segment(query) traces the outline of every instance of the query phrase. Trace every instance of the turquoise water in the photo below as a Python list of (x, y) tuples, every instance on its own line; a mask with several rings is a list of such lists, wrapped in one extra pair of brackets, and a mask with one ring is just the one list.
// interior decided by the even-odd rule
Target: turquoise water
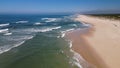
[(0, 18), (0, 68), (82, 68), (80, 64), (74, 57), (74, 53), (75, 52), (71, 51), (70, 45), (70, 41), (64, 38), (64, 35), (66, 31), (68, 31), (80, 28), (86, 28), (86, 26), (79, 22), (74, 21), (74, 15), (1, 15)]

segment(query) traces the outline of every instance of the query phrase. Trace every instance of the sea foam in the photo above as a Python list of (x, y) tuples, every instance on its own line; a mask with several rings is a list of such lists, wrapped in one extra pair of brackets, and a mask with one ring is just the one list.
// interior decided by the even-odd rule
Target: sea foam
[(81, 58), (83, 62), (83, 60), (82, 57), (79, 55), (81, 54), (79, 54), (73, 50), (72, 49), (72, 41), (68, 40), (70, 49), (70, 51), (74, 54), (72, 60), (73, 58), (73, 60), (69, 62), (73, 64), (71, 65), (75, 65), (79, 67), (79, 68), (83, 68), (80, 62), (80, 60)]
[(62, 27), (60, 26), (57, 27), (51, 27), (45, 28), (41, 29), (43, 28), (39, 29), (40, 28), (37, 29), (33, 28), (28, 31), (37, 32), (46, 32), (54, 30), (59, 29)]
[(62, 19), (60, 18), (42, 18), (41, 20), (45, 21), (46, 22), (56, 22)]
[(14, 46), (9, 47), (8, 45), (2, 46), (0, 48), (0, 54), (1, 54), (10, 50), (13, 48), (17, 47), (24, 43), (26, 41), (22, 41), (22, 42), (12, 45)]
[[(4, 53), (4, 52), (6, 52), (16, 47), (17, 47), (23, 44), (26, 40), (32, 39), (34, 36), (26, 36), (22, 38), (17, 38), (15, 39), (15, 38), (12, 38), (10, 39), (9, 37), (8, 40), (17, 41), (18, 41), (10, 45), (4, 45), (4, 46), (0, 46), (0, 54)], [(18, 42), (19, 41), (19, 42)]]
[(75, 29), (73, 28), (63, 31), (61, 31), (61, 37), (63, 38), (65, 36), (66, 32), (73, 31)]
[[(14, 36), (10, 36), (8, 40), (8, 41), (12, 41), (10, 40), (15, 41), (20, 41), (15, 43), (14, 43), (10, 45), (5, 45), (0, 47), (0, 54), (1, 54), (10, 50), (21, 45), (22, 44), (27, 40), (32, 39), (34, 36), (25, 35), (21, 36), (16, 36), (12, 35)], [(15, 31), (12, 31), (16, 33), (17, 32), (24, 32), (22, 33), (28, 32), (26, 33), (30, 32), (30, 35), (32, 33), (41, 32), (45, 32), (54, 30), (59, 29), (62, 27), (60, 26), (56, 27), (50, 27), (42, 29), (34, 29), (36, 28), (32, 29), (34, 28), (30, 29), (25, 29), (22, 31), (17, 31), (19, 30)], [(9, 29), (2, 29), (4, 30), (0, 30), (0, 34), (1, 32), (6, 34), (3, 35), (9, 35), (13, 34), (8, 32)], [(7, 36), (6, 39), (8, 38)]]
[(12, 35), (12, 33), (6, 33), (3, 35)]
[(9, 23), (5, 23), (7, 24), (0, 24), (0, 27), (9, 26)]
[(70, 40), (68, 40), (70, 49), (70, 53), (71, 51), (73, 53), (73, 57), (71, 58), (74, 59), (69, 62), (73, 65), (79, 66), (77, 67), (81, 68), (89, 68), (89, 63), (78, 53), (73, 50), (72, 49), (72, 41)]
[(0, 33), (8, 33), (9, 28), (8, 30), (8, 28), (4, 29), (2, 29), (1, 28)]
[(28, 21), (18, 21), (15, 23), (28, 23)]
[(33, 24), (35, 25), (41, 25), (43, 23), (37, 22), (35, 23)]

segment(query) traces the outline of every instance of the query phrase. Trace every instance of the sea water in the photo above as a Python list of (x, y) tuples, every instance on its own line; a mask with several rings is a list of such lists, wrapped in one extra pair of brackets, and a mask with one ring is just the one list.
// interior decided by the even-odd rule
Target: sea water
[(79, 55), (80, 54), (76, 55), (76, 53), (71, 49), (72, 45), (71, 41), (70, 41), (65, 38), (64, 39), (65, 34), (67, 31), (71, 31), (79, 28), (81, 29), (86, 27), (85, 25), (79, 22), (75, 21), (74, 20), (75, 15), (0, 15), (0, 68), (82, 68), (82, 66), (78, 60), (80, 58)]

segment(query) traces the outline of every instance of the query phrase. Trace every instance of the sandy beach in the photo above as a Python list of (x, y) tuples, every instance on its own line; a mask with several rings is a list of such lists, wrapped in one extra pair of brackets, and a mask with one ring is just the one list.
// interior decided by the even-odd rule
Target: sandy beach
[(68, 38), (73, 42), (73, 47), (72, 47), (74, 51), (78, 52), (86, 61), (92, 65), (92, 66), (88, 67), (91, 68), (120, 68), (120, 52), (119, 54), (120, 50), (120, 21), (116, 20), (112, 20), (103, 18), (96, 17), (83, 15), (79, 15), (76, 19), (78, 21), (90, 24), (93, 26), (87, 29), (79, 30), (80, 29), (71, 32), (67, 34)]

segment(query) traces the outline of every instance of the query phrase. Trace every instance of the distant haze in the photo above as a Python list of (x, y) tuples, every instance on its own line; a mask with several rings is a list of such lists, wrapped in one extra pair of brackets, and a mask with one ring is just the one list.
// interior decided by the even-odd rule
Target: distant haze
[(28, 14), (26, 13), (31, 14), (47, 13), (120, 13), (120, 0), (0, 0), (0, 14), (19, 13), (17, 14), (21, 13)]

